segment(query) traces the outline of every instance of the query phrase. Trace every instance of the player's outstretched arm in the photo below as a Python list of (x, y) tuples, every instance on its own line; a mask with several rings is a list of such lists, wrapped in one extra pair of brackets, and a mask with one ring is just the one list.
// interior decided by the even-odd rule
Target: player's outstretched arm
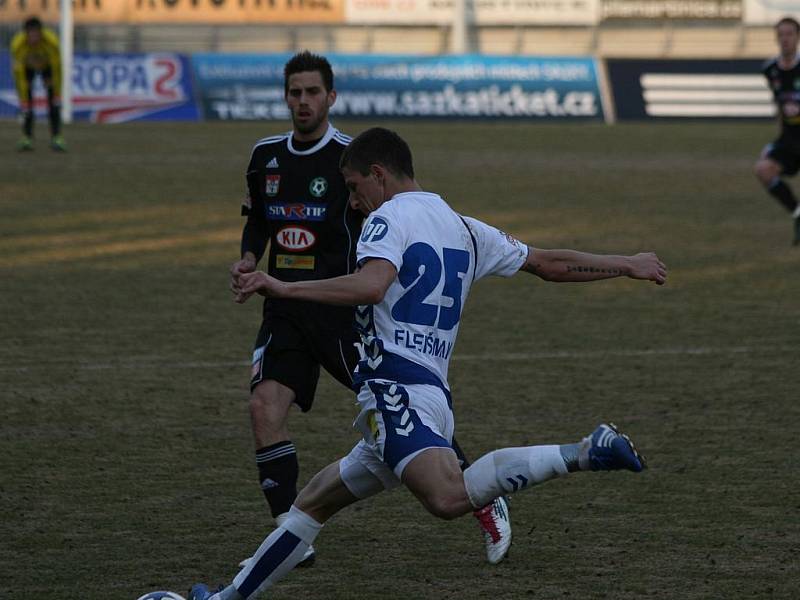
[(629, 256), (592, 254), (573, 250), (551, 250), (530, 248), (527, 260), (520, 269), (538, 276), (547, 281), (562, 282), (583, 282), (625, 276), (635, 279), (649, 280), (661, 285), (666, 282), (667, 272), (666, 266), (655, 253), (649, 252)]
[(240, 291), (237, 301), (243, 302), (253, 293), (271, 297), (312, 301), (327, 304), (350, 306), (379, 303), (383, 298), (388, 288), (397, 275), (397, 271), (392, 263), (383, 259), (371, 259), (360, 270), (352, 274), (328, 279), (292, 282), (284, 282), (276, 279), (261, 271), (241, 274), (238, 279)]

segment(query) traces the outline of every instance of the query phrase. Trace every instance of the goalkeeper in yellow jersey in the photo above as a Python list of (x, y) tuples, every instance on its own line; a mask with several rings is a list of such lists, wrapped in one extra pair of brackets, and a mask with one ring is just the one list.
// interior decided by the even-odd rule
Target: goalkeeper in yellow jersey
[(24, 117), (23, 136), (18, 143), (18, 150), (25, 151), (34, 149), (32, 140), (34, 120), (33, 93), (33, 82), (38, 73), (41, 77), (47, 93), (52, 150), (65, 151), (66, 147), (60, 132), (61, 127), (60, 112), (60, 93), (62, 76), (60, 51), (57, 35), (52, 31), (43, 27), (41, 20), (33, 16), (24, 22), (23, 30), (14, 36), (11, 43), (12, 68), (19, 98), (20, 108)]

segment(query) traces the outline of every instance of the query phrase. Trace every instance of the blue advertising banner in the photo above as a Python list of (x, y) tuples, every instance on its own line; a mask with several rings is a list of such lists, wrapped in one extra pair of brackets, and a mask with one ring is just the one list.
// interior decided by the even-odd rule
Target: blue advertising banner
[[(87, 120), (95, 122), (113, 123), (135, 120), (198, 120), (200, 115), (194, 99), (189, 59), (181, 55), (166, 53), (162, 54), (75, 54), (72, 72), (73, 112), (74, 120)], [(18, 101), (10, 66), (9, 53), (3, 50), (0, 54), (0, 116), (12, 116), (18, 113)], [(34, 89), (34, 106), (37, 114), (46, 114), (46, 93), (37, 77)]]
[[(353, 118), (481, 118), (602, 120), (604, 115), (595, 60), (587, 57), (487, 57), (474, 55), (429, 57), (386, 55), (353, 56), (332, 54), (327, 56), (333, 67), (338, 98), (331, 112), (335, 115)], [(191, 60), (205, 118), (215, 120), (288, 119), (289, 115), (284, 102), (283, 67), (291, 54), (255, 55), (194, 54)]]

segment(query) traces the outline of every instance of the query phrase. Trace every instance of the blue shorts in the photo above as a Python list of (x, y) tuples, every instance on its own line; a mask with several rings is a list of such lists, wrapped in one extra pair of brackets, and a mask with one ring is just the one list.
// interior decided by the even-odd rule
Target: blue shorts
[(363, 384), (358, 396), (361, 411), (354, 425), (362, 433), (362, 439), (340, 463), (340, 473), (345, 484), (357, 496), (362, 498), (381, 490), (371, 489), (367, 482), (357, 481), (366, 471), (379, 481), (382, 489), (390, 489), (400, 484), (403, 471), (410, 461), (425, 449), (438, 447), (451, 449), (455, 420), (444, 391), (437, 386), (421, 384), (403, 385), (387, 381), (373, 380)]

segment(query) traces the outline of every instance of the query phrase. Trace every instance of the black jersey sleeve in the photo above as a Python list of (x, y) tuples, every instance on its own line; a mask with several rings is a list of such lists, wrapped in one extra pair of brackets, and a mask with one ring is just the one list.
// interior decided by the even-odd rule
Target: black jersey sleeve
[(266, 249), (269, 233), (268, 224), (264, 215), (263, 202), (258, 184), (258, 170), (249, 169), (246, 176), (247, 181), (248, 201), (242, 208), (242, 215), (248, 217), (243, 229), (241, 243), (241, 255), (248, 251), (252, 252), (256, 256), (257, 260), (261, 259)]
[(242, 216), (248, 216), (258, 211), (261, 200), (260, 198), (258, 182), (258, 171), (249, 166), (246, 175), (246, 191), (247, 195), (245, 201), (242, 205), (241, 212)]
[(265, 252), (268, 238), (268, 229), (266, 221), (263, 219), (251, 214), (248, 217), (243, 229), (241, 243), (241, 256), (243, 257), (246, 251), (253, 252), (258, 262), (262, 258)]

